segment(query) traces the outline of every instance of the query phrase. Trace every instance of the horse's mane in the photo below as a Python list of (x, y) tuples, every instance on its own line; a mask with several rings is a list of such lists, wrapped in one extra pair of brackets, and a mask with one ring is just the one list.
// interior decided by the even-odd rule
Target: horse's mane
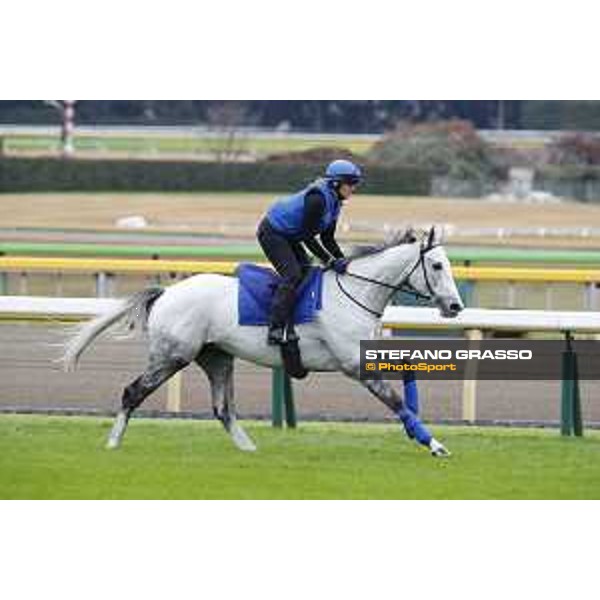
[(414, 228), (410, 227), (404, 230), (399, 230), (395, 231), (385, 239), (382, 243), (373, 245), (358, 245), (354, 246), (348, 255), (348, 259), (354, 259), (361, 258), (377, 254), (390, 248), (405, 244), (412, 244), (417, 242), (419, 238), (418, 234)]

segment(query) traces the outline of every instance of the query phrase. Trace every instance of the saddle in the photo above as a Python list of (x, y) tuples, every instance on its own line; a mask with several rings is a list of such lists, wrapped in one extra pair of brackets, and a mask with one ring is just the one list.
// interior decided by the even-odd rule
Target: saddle
[[(271, 269), (248, 263), (243, 263), (238, 266), (236, 273), (239, 281), (238, 304), (238, 319), (239, 325), (250, 326), (264, 326), (269, 324), (272, 300), (280, 279), (279, 275)], [(312, 322), (316, 317), (317, 313), (322, 307), (322, 287), (323, 269), (316, 267), (311, 267), (297, 291), (297, 297), (291, 326)], [(302, 363), (297, 337), (293, 336), (290, 340), (280, 346), (283, 363), (287, 373), (291, 376), (300, 379), (306, 376), (307, 372)]]
[[(240, 325), (253, 326), (261, 326), (268, 325), (273, 297), (281, 277), (271, 269), (248, 263), (242, 263), (237, 267), (236, 274), (239, 281), (238, 304), (238, 319)], [(322, 282), (323, 270), (317, 267), (311, 267), (297, 291), (297, 298), (293, 314), (293, 324), (301, 324), (311, 322), (315, 319), (317, 312), (322, 308)]]

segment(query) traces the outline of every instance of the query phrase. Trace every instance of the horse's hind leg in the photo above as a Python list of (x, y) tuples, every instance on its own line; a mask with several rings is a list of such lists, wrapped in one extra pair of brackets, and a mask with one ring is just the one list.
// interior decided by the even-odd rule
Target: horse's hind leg
[(112, 449), (116, 448), (120, 445), (132, 413), (146, 398), (173, 375), (186, 366), (187, 362), (179, 358), (151, 357), (149, 365), (142, 375), (124, 389), (122, 399), (122, 408), (117, 415), (116, 419), (107, 441), (107, 448)]
[(212, 345), (206, 345), (196, 358), (196, 362), (206, 373), (210, 382), (213, 411), (214, 415), (222, 424), (231, 437), (233, 442), (241, 451), (255, 451), (256, 447), (253, 441), (246, 433), (237, 420), (234, 401), (233, 372), (233, 356), (226, 352)]

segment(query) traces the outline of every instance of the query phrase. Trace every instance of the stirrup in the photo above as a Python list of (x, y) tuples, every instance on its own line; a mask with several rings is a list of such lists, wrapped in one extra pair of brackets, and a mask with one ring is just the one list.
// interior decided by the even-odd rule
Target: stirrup
[(300, 338), (299, 337), (294, 328), (293, 325), (288, 325), (285, 331), (285, 343), (294, 343), (298, 342)]
[(282, 345), (285, 341), (285, 328), (282, 326), (276, 325), (278, 326), (270, 326), (268, 331), (267, 340), (267, 345)]

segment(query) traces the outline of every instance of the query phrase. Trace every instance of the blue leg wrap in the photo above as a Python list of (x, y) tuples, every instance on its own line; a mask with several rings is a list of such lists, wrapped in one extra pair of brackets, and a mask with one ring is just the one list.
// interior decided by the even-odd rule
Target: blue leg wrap
[(415, 416), (418, 416), (420, 411), (417, 384), (414, 373), (408, 372), (403, 375), (404, 397), (404, 401), (407, 408), (414, 413)]
[(397, 414), (403, 424), (407, 435), (412, 439), (416, 439), (421, 444), (429, 447), (432, 437), (432, 436), (417, 416), (408, 408), (404, 408)]

